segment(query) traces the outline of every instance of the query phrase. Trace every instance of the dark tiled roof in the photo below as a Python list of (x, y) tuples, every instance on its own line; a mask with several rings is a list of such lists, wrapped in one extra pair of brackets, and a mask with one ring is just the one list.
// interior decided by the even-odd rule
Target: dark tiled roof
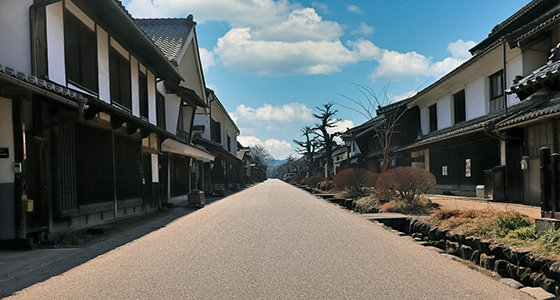
[(509, 43), (512, 48), (517, 45), (518, 42), (522, 41), (527, 38), (534, 35), (542, 30), (546, 30), (550, 28), (550, 26), (555, 25), (560, 19), (560, 8), (559, 8), (541, 16), (533, 21), (518, 29), (512, 32), (507, 38)]
[(195, 24), (191, 15), (187, 18), (152, 19), (136, 19), (136, 21), (143, 29), (146, 33), (163, 53), (169, 61), (176, 63), (177, 56), (178, 56)]
[(369, 128), (375, 124), (379, 122), (382, 117), (383, 116), (377, 116), (373, 118), (368, 120), (361, 124), (354, 127), (348, 129), (348, 132), (351, 133), (355, 134), (361, 132), (361, 131)]
[(546, 116), (557, 113), (560, 113), (560, 98), (556, 98), (545, 102), (513, 118), (510, 118), (506, 120), (502, 121), (496, 125), (497, 128), (501, 128), (537, 119), (543, 116)]
[(512, 86), (506, 93), (517, 93), (520, 99), (522, 100), (526, 98), (544, 86), (544, 81), (549, 81), (554, 78), (559, 76), (560, 68), (560, 60), (552, 62), (549, 62), (522, 79), (517, 83)]
[[(483, 130), (488, 125), (493, 124), (505, 118), (504, 110), (498, 110), (480, 117), (453, 125), (449, 127), (436, 131), (428, 133), (415, 143), (406, 146), (402, 149), (409, 149), (434, 143), (466, 134)], [(527, 101), (525, 101), (508, 108), (508, 115), (511, 116), (532, 104)]]
[(488, 47), (489, 45), (494, 43), (496, 39), (507, 34), (520, 25), (519, 23), (525, 22), (528, 20), (537, 19), (538, 14), (542, 14), (541, 10), (551, 9), (558, 4), (558, 0), (533, 0), (504, 21), (494, 27), (488, 37), (479, 43), (470, 50), (473, 53)]
[(49, 92), (51, 92), (72, 100), (79, 101), (87, 101), (86, 97), (79, 93), (62, 86), (38, 78), (15, 70), (12, 68), (6, 67), (0, 64), (0, 73), (35, 86)]
[(380, 115), (371, 120), (372, 121), (373, 121), (369, 126), (362, 131), (357, 134), (356, 137), (356, 138), (364, 135), (374, 130), (386, 121), (385, 115)]

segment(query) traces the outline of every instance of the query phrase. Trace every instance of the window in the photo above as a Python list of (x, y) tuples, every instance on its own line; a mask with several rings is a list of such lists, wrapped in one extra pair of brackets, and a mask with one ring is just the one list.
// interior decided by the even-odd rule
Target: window
[(148, 87), (147, 75), (140, 71), (139, 72), (139, 96), (140, 112), (140, 116), (147, 119), (149, 118), (148, 113), (148, 96), (147, 85)]
[(184, 131), (184, 125), (183, 114), (183, 110), (181, 109), (180, 108), (179, 112), (177, 128), (178, 131)]
[(64, 11), (64, 33), (65, 55), (66, 75), (69, 82), (88, 91), (97, 92), (98, 90), (97, 50), (96, 33), (73, 14), (67, 10)]
[(131, 111), (131, 80), (130, 63), (128, 59), (122, 55), (119, 51), (112, 47), (111, 46), (109, 59), (110, 63), (110, 90), (112, 102), (121, 106)]
[(156, 106), (157, 122), (157, 126), (165, 130), (166, 129), (165, 118), (165, 99), (163, 95), (157, 92), (156, 97)]
[(455, 124), (466, 121), (466, 117), (465, 96), (465, 90), (463, 90), (453, 95), (454, 105), (454, 116)]
[(232, 152), (231, 145), (231, 137), (229, 136), (227, 136), (227, 150), (230, 152)]
[(437, 126), (438, 128), (437, 121), (437, 106), (438, 105), (434, 104), (433, 105), (429, 107), (429, 126), (430, 132), (435, 131), (437, 131)]
[(218, 143), (221, 143), (221, 126), (220, 122), (217, 122), (212, 119), (211, 120), (211, 140)]
[(503, 91), (504, 93), (503, 82), (503, 71), (499, 71), (489, 77), (490, 93), (490, 97), (489, 106), (490, 112), (500, 109), (504, 108), (504, 98)]

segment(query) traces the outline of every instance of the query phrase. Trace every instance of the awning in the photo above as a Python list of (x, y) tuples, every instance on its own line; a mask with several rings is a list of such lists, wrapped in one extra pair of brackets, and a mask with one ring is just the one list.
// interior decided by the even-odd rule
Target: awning
[(191, 146), (185, 144), (180, 142), (169, 138), (163, 141), (161, 148), (163, 152), (168, 152), (195, 158), (198, 160), (202, 160), (206, 159), (214, 161), (215, 157), (209, 153)]

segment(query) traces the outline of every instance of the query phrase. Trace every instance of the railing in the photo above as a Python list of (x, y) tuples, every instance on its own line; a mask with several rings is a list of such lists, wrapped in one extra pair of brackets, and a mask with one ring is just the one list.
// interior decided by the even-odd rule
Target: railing
[(181, 130), (177, 130), (176, 136), (178, 140), (182, 141), (186, 143), (189, 143), (190, 141), (190, 134), (187, 132)]

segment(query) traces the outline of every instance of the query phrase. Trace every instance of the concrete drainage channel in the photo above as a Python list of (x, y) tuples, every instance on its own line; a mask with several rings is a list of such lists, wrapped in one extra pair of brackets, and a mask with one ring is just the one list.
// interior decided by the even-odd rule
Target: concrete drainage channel
[[(549, 300), (560, 299), (560, 263), (552, 260), (534, 256), (528, 251), (522, 251), (475, 237), (456, 234), (448, 230), (444, 230), (428, 225), (418, 218), (392, 213), (362, 214), (362, 216), (372, 222), (377, 223), (401, 236), (411, 236), (416, 241), (456, 260), (461, 260), (470, 262), (482, 269), (486, 269), (494, 272), (501, 277), (499, 281), (513, 288), (518, 289), (540, 300)], [(309, 191), (319, 197), (329, 201), (349, 210), (353, 210), (353, 200), (337, 199), (332, 194), (321, 194), (316, 191)]]

